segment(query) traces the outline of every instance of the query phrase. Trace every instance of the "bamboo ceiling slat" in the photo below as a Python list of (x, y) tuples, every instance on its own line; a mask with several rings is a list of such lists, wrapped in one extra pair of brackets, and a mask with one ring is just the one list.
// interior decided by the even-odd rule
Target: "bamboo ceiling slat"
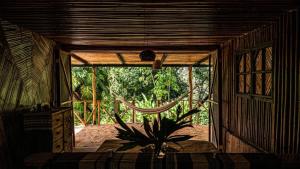
[[(156, 53), (157, 51), (154, 47), (160, 46), (168, 49), (168, 51), (162, 50), (158, 51), (170, 54), (173, 50), (180, 51), (176, 48), (179, 46), (181, 50), (187, 51), (186, 47), (198, 52), (203, 51), (206, 56), (220, 45), (228, 40), (242, 35), (261, 26), (271, 24), (275, 22), (280, 14), (299, 5), (296, 0), (230, 0), (226, 1), (222, 0), (190, 0), (186, 1), (172, 0), (162, 0), (157, 2), (144, 0), (124, 0), (126, 1), (112, 0), (99, 1), (93, 0), (86, 1), (70, 0), (66, 1), (52, 0), (18, 0), (14, 1), (2, 0), (0, 4), (1, 18), (22, 26), (27, 29), (32, 30), (51, 39), (63, 45), (68, 45), (69, 51), (77, 50), (77, 51), (89, 49), (93, 45), (111, 50), (111, 57), (105, 56), (86, 56), (88, 60), (98, 64), (122, 64), (116, 53), (123, 54), (125, 64), (149, 64), (138, 61), (139, 57), (127, 57), (128, 51), (135, 50), (137, 54), (146, 46), (152, 48)], [(198, 61), (192, 57), (175, 56), (169, 55), (163, 64), (191, 64)], [(119, 53), (118, 51), (127, 47), (129, 49)], [(81, 62), (73, 58), (72, 63)], [(102, 58), (97, 60), (94, 58)]]
[(128, 46), (146, 46), (143, 41), (147, 40), (152, 45), (162, 46), (179, 45), (218, 45), (233, 37), (239, 36), (264, 24), (273, 23), (277, 17), (281, 13), (297, 5), (297, 1), (293, 0), (286, 1), (282, 0), (275, 1), (267, 0), (260, 1), (256, 0), (231, 0), (227, 1), (217, 0), (208, 0), (200, 1), (192, 0), (188, 1), (164, 0), (156, 2), (143, 0), (141, 1), (123, 1), (113, 0), (97, 1), (93, 0), (87, 1), (77, 1), (73, 0), (63, 1), (49, 1), (45, 0), (39, 1), (30, 0), (22, 1), (21, 0), (13, 1), (3, 0), (0, 8), (3, 19), (5, 19), (46, 36), (64, 44), (85, 45)]
[[(90, 64), (121, 64), (120, 61), (115, 53), (83, 53), (77, 52), (79, 53), (73, 53), (78, 56), (84, 60), (85, 60)], [(83, 64), (77, 60), (73, 59), (72, 60), (72, 64)]]

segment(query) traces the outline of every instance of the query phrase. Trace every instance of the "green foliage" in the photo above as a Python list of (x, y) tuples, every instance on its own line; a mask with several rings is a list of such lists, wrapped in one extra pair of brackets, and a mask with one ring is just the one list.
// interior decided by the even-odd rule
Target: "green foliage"
[(133, 98), (141, 99), (141, 93), (149, 92), (153, 86), (153, 85), (150, 80), (151, 76), (151, 69), (149, 68), (110, 68), (109, 75), (109, 82), (111, 91), (118, 94), (118, 95), (122, 96), (126, 99)]
[(134, 127), (131, 128), (125, 124), (121, 118), (120, 118), (118, 114), (115, 114), (116, 121), (117, 121), (121, 128), (117, 127), (118, 133), (117, 138), (124, 140), (128, 140), (129, 142), (124, 144), (119, 150), (125, 150), (134, 147), (138, 145), (144, 147), (153, 143), (154, 147), (154, 151), (157, 156), (162, 149), (163, 143), (173, 142), (175, 143), (187, 140), (193, 137), (189, 135), (171, 135), (175, 132), (186, 127), (194, 127), (190, 123), (192, 122), (184, 120), (188, 117), (200, 111), (196, 109), (194, 109), (182, 115), (182, 108), (178, 105), (176, 113), (176, 120), (171, 119), (164, 117), (158, 120), (155, 118), (151, 128), (150, 122), (145, 116), (143, 119), (143, 123), (145, 134), (139, 131)]
[[(101, 100), (101, 124), (113, 123), (112, 119), (106, 114), (108, 113), (113, 114), (114, 110), (114, 97), (112, 93), (115, 93), (119, 96), (121, 96), (130, 101), (134, 100), (137, 107), (149, 108), (158, 107), (158, 100), (162, 103), (173, 100), (182, 94), (188, 91), (188, 71), (187, 67), (164, 67), (160, 70), (156, 72), (152, 72), (152, 68), (146, 67), (97, 67), (96, 71), (97, 93), (97, 100)], [(72, 83), (73, 91), (79, 94), (80, 98), (83, 100), (92, 100), (92, 67), (72, 67)], [(208, 67), (194, 67), (193, 72), (194, 86), (201, 86), (194, 91), (193, 100), (201, 100), (208, 95)], [(201, 108), (201, 114), (193, 116), (193, 123), (204, 124), (208, 123), (207, 105), (205, 105), (206, 109)], [(132, 122), (132, 111), (121, 104), (119, 112), (124, 112), (121, 117), (126, 122)], [(176, 116), (176, 107), (174, 107), (166, 113), (162, 113), (162, 117), (174, 119)], [(74, 102), (74, 110), (79, 113), (79, 116), (83, 118), (83, 103), (78, 103)], [(188, 102), (186, 101), (180, 103), (184, 112), (188, 112)], [(143, 122), (143, 114), (136, 112), (136, 122)], [(146, 115), (147, 119), (153, 121), (156, 115)], [(81, 122), (75, 118), (75, 124), (79, 124)], [(87, 103), (90, 108), (92, 103)]]
[(154, 75), (154, 87), (152, 90), (158, 100), (165, 101), (175, 98), (182, 94), (182, 90), (183, 92), (186, 88), (186, 83), (184, 82), (179, 78), (178, 78), (180, 75), (180, 71), (176, 71), (176, 68), (166, 67), (167, 68), (164, 67)]
[[(92, 68), (90, 67), (73, 67), (72, 70), (72, 84), (73, 90), (79, 94), (83, 100), (91, 100), (92, 98)], [(97, 68), (96, 71), (96, 77), (97, 95), (97, 99), (101, 99), (108, 94), (109, 94), (108, 73), (108, 69), (106, 68)]]

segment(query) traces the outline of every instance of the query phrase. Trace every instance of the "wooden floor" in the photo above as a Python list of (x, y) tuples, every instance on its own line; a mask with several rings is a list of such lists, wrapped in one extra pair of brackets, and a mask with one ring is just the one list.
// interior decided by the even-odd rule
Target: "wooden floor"
[[(107, 124), (109, 125), (93, 126), (89, 126), (85, 127), (79, 132), (75, 135), (75, 146), (74, 151), (76, 152), (80, 151), (81, 152), (86, 151), (91, 152), (96, 151), (105, 140), (110, 139), (116, 139), (117, 130), (114, 127), (119, 125)], [(188, 134), (194, 136), (192, 139), (195, 140), (208, 140), (208, 126), (200, 125), (194, 125), (194, 128), (187, 128), (180, 130), (174, 134)], [(135, 127), (143, 131), (141, 124), (135, 124), (133, 125), (129, 125)]]

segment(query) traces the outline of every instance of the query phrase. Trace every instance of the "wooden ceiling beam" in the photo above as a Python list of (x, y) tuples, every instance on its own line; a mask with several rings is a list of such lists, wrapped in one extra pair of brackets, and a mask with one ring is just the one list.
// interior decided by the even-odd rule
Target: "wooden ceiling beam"
[(87, 8), (104, 7), (110, 8), (123, 7), (127, 7), (154, 8), (162, 7), (167, 8), (173, 8), (177, 6), (182, 7), (216, 7), (216, 5), (223, 7), (235, 5), (236, 6), (241, 6), (245, 5), (252, 6), (262, 6), (266, 5), (279, 6), (290, 6), (296, 3), (296, 0), (279, 0), (275, 1), (269, 0), (260, 0), (262, 1), (256, 0), (231, 0), (227, 1), (217, 0), (195, 1), (197, 0), (189, 1), (183, 1), (179, 2), (174, 0), (151, 1), (147, 0), (129, 1), (112, 1), (108, 0), (104, 1), (89, 1), (78, 1), (74, 0), (66, 1), (55, 1), (51, 3), (47, 1), (23, 1), (19, 0), (15, 1), (4, 0), (0, 3), (13, 6), (26, 6), (33, 5), (33, 7), (37, 6), (42, 7), (47, 7), (51, 6), (56, 7), (66, 7), (64, 8), (73, 7), (83, 7)]
[(116, 53), (116, 54), (122, 65), (126, 64), (125, 63), (125, 61), (123, 55), (120, 53)]
[[(75, 64), (70, 65), (73, 67), (85, 67), (89, 66), (102, 67), (152, 67), (153, 62), (152, 64), (152, 62), (148, 64), (93, 64), (89, 65)], [(164, 64), (163, 67), (187, 67), (192, 65), (194, 67), (207, 67), (210, 65), (204, 64), (199, 65), (191, 64)]]
[(149, 47), (143, 46), (102, 46), (82, 45), (76, 45), (62, 44), (61, 46), (62, 50), (70, 52), (71, 51), (124, 51), (141, 51), (145, 49), (146, 48), (150, 48), (155, 51), (211, 51), (216, 49), (220, 46), (218, 45), (202, 45), (188, 46), (190, 45), (184, 46), (147, 46)]
[(201, 59), (195, 63), (195, 65), (199, 65), (203, 64), (203, 62), (207, 61), (209, 59), (210, 55), (209, 53), (207, 56)]
[(161, 60), (161, 65), (163, 65), (168, 56), (168, 54), (167, 53), (163, 53)]
[(86, 60), (77, 55), (73, 53), (71, 53), (70, 56), (74, 59), (80, 62), (85, 65), (89, 65), (90, 63)]

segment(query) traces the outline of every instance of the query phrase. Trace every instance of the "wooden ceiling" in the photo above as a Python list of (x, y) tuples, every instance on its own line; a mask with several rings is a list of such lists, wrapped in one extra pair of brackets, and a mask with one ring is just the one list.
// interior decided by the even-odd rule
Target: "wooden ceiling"
[[(86, 51), (81, 51), (77, 52), (72, 52), (72, 59), (71, 61), (74, 66), (83, 66), (88, 65), (107, 66), (130, 66), (151, 65), (154, 63), (151, 61), (142, 61), (139, 57), (139, 53), (135, 52), (116, 53), (112, 52), (106, 52)], [(193, 65), (199, 61), (203, 60), (202, 65), (208, 63), (208, 54), (200, 52), (196, 53), (187, 53), (156, 53), (156, 60), (161, 60), (163, 65), (168, 66), (182, 65), (184, 66), (189, 65)]]
[(239, 36), (258, 27), (274, 22), (281, 13), (289, 9), (294, 8), (299, 5), (296, 0), (215, 0), (189, 0), (185, 1), (173, 0), (148, 1), (142, 0), (127, 0), (123, 1), (115, 0), (105, 0), (101, 1), (91, 0), (69, 0), (65, 1), (57, 0), (17, 0), (11, 2), (7, 0), (1, 0), (1, 18), (39, 33), (60, 43), (70, 50), (82, 51), (85, 50), (101, 51), (106, 50), (124, 50), (128, 51), (135, 50), (145, 47), (160, 50), (159, 52), (172, 51), (187, 51), (187, 53), (194, 51), (210, 51), (214, 49), (223, 42), (231, 38)]

